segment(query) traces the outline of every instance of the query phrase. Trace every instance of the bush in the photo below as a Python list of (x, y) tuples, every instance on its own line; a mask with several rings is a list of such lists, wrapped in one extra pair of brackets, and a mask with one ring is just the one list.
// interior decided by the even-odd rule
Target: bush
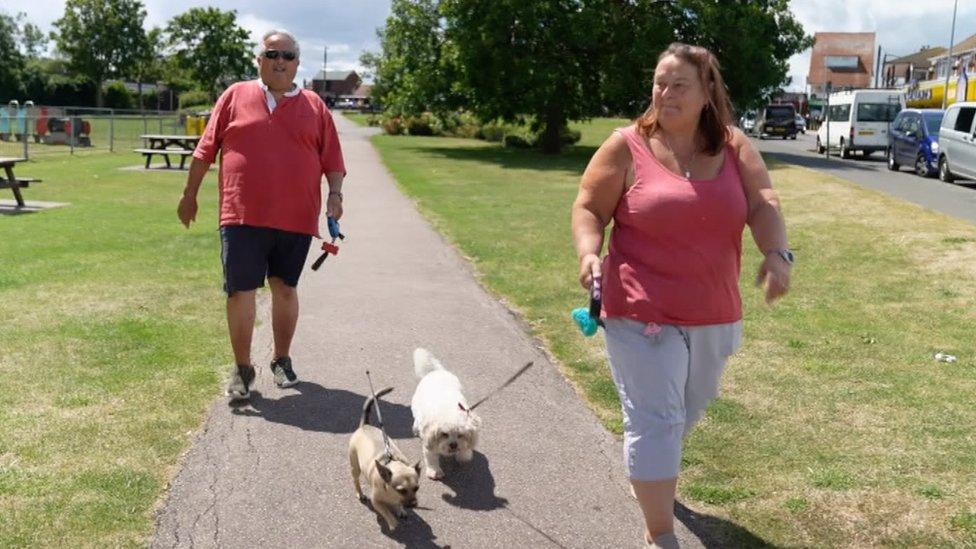
[(455, 114), (455, 124), (450, 135), (461, 138), (477, 138), (482, 128), (480, 120), (470, 112), (461, 112)]
[(529, 130), (522, 128), (518, 128), (504, 135), (503, 141), (504, 147), (517, 148), (524, 148), (522, 149), (532, 148), (537, 144), (537, 136)]
[(380, 126), (381, 122), (381, 118), (373, 113), (372, 115), (368, 116), (367, 121), (367, 125), (371, 127), (375, 127)]
[(565, 145), (572, 145), (580, 141), (581, 137), (581, 131), (572, 129), (565, 127), (560, 130), (560, 142)]
[(505, 126), (497, 121), (492, 121), (482, 125), (476, 134), (476, 137), (491, 142), (501, 142), (505, 136)]
[(200, 90), (190, 90), (179, 94), (179, 105), (181, 110), (190, 107), (212, 104), (208, 93)]
[(104, 90), (104, 106), (108, 108), (119, 109), (132, 109), (134, 103), (132, 95), (122, 82), (115, 81), (109, 83)]
[(380, 124), (384, 132), (390, 135), (401, 135), (404, 131), (404, 127), (402, 119), (400, 117), (383, 115), (380, 120)]
[(404, 120), (404, 124), (407, 134), (414, 136), (430, 136), (435, 135), (433, 117), (427, 113), (422, 114), (422, 115), (414, 117), (409, 117)]

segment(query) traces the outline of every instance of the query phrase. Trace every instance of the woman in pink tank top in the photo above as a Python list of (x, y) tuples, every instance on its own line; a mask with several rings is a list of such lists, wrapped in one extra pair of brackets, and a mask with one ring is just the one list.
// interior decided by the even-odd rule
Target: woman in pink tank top
[[(610, 364), (624, 415), (624, 456), (635, 495), (646, 519), (645, 541), (661, 547), (675, 546), (673, 509), (682, 442), (717, 392), (726, 360), (740, 346), (742, 313), (739, 286), (742, 234), (747, 224), (764, 258), (757, 272), (768, 304), (788, 292), (792, 259), (777, 198), (761, 157), (742, 132), (732, 126), (731, 106), (716, 58), (705, 48), (675, 43), (660, 55), (655, 72), (651, 106), (634, 125), (615, 131), (596, 152), (585, 171), (572, 212), (573, 237), (579, 259), (581, 284), (588, 289), (594, 278), (602, 281), (604, 322)], [(613, 221), (606, 258), (600, 259), (605, 229)]]

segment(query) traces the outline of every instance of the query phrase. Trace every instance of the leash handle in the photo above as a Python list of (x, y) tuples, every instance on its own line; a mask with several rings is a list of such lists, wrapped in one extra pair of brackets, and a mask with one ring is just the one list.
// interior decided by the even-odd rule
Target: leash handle
[(602, 283), (601, 278), (596, 276), (591, 269), (590, 301), (589, 308), (589, 316), (595, 320), (598, 325), (602, 326), (604, 321), (600, 318), (602, 306)]
[(366, 370), (366, 374), (369, 384), (370, 390), (376, 409), (379, 426), (383, 437), (384, 447), (385, 452), (388, 457), (392, 457), (392, 453), (390, 449), (389, 440), (387, 435), (385, 429), (380, 408), (379, 401), (376, 397), (375, 391), (373, 387), (369, 370)]

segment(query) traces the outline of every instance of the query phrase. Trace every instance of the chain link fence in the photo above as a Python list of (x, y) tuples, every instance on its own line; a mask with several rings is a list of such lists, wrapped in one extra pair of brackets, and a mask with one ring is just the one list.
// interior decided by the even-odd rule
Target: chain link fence
[(185, 134), (198, 132), (196, 125), (188, 133), (185, 114), (168, 111), (139, 111), (81, 107), (34, 107), (13, 109), (0, 105), (0, 156), (36, 159), (52, 155), (78, 155), (109, 152), (128, 154), (133, 154), (133, 150), (145, 146), (142, 134)]

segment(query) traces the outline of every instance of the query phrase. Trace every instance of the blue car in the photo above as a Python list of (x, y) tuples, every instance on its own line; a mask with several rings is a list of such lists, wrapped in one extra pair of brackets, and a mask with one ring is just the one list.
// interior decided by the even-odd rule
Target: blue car
[(901, 165), (911, 165), (919, 176), (930, 177), (938, 173), (939, 145), (938, 140), (939, 130), (945, 111), (938, 109), (911, 109), (903, 109), (893, 121), (889, 134), (888, 165), (889, 170), (898, 171)]

